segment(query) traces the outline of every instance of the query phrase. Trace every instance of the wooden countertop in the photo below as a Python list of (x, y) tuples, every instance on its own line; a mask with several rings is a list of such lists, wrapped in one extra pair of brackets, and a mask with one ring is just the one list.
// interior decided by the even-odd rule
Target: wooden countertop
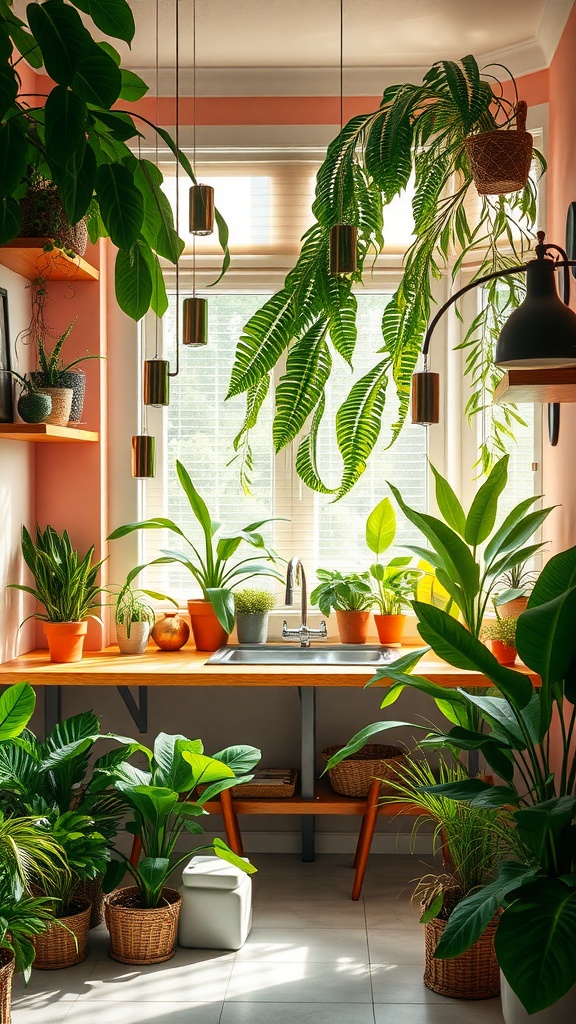
[[(174, 653), (149, 648), (145, 654), (138, 656), (122, 656), (115, 645), (101, 652), (86, 654), (81, 661), (71, 664), (56, 664), (49, 661), (47, 650), (37, 650), (0, 665), (0, 685), (28, 681), (34, 686), (51, 685), (76, 686), (128, 686), (132, 685), (159, 686), (298, 686), (363, 687), (375, 674), (374, 666), (283, 666), (205, 665), (210, 654), (198, 652), (189, 645)], [(480, 673), (455, 669), (429, 653), (422, 661), (418, 671), (432, 681), (447, 687), (467, 686), (486, 687), (493, 685)], [(523, 666), (516, 666), (536, 681), (538, 677)], [(402, 647), (402, 654), (416, 648)]]

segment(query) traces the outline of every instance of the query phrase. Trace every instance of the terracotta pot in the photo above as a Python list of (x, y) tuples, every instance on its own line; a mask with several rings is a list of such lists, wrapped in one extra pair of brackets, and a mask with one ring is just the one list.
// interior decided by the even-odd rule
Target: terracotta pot
[(498, 607), (498, 612), (502, 618), (513, 617), (519, 617), (526, 609), (528, 601), (527, 595), (522, 597), (518, 597), (509, 602)]
[(79, 899), (74, 901), (78, 909), (73, 913), (58, 919), (59, 923), (52, 925), (45, 931), (39, 935), (33, 936), (32, 940), (36, 951), (33, 967), (42, 970), (52, 970), (72, 966), (86, 959), (88, 952), (88, 936), (90, 927), (91, 911), (91, 903), (86, 899)]
[(144, 653), (150, 635), (151, 627), (149, 621), (132, 621), (130, 624), (130, 636), (127, 635), (128, 627), (124, 622), (116, 624), (116, 630), (117, 642), (121, 653), (127, 655), (139, 655)]
[(44, 622), (44, 630), (48, 643), (51, 662), (64, 663), (78, 662), (82, 659), (84, 641), (87, 631), (87, 620), (72, 622)]
[(341, 643), (360, 644), (366, 643), (371, 611), (343, 611), (337, 610), (336, 614)]
[(193, 636), (197, 651), (213, 652), (222, 646), (226, 645), (229, 635), (223, 628), (218, 619), (211, 603), (203, 600), (188, 600), (188, 606)]
[(14, 972), (14, 955), (8, 950), (4, 949), (0, 949), (0, 1021), (4, 1024), (11, 1024), (11, 1000), (12, 980)]
[(112, 959), (129, 964), (151, 964), (163, 962), (171, 958), (175, 952), (178, 923), (182, 899), (176, 890), (167, 887), (162, 890), (163, 905), (152, 909), (142, 907), (137, 887), (127, 887), (110, 893), (105, 899), (105, 918), (110, 934), (110, 955)]
[(501, 984), (502, 1014), (506, 1024), (572, 1024), (576, 1017), (576, 985), (571, 988), (563, 997), (551, 1006), (533, 1014), (529, 1014), (509, 985), (503, 974), (501, 972)]
[(491, 647), (493, 655), (501, 665), (512, 665), (515, 663), (517, 652), (515, 647), (507, 644), (500, 640), (496, 639), (490, 639)]
[(150, 634), (152, 639), (161, 650), (167, 650), (172, 651), (179, 650), (188, 640), (190, 633), (190, 628), (185, 620), (175, 611), (173, 612), (166, 612), (154, 625)]
[(406, 617), (405, 614), (386, 615), (378, 614), (374, 614), (374, 619), (380, 642), (381, 645), (394, 644), (400, 644), (402, 639)]

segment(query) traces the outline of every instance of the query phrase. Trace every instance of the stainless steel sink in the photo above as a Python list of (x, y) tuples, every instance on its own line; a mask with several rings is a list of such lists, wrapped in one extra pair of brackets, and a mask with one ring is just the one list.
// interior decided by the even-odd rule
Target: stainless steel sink
[(376, 666), (394, 661), (400, 655), (397, 650), (376, 645), (347, 645), (343, 644), (331, 645), (327, 644), (317, 645), (306, 648), (284, 644), (266, 644), (262, 645), (230, 645), (222, 647), (213, 654), (206, 664), (211, 665), (227, 665), (231, 664), (252, 665), (333, 665)]

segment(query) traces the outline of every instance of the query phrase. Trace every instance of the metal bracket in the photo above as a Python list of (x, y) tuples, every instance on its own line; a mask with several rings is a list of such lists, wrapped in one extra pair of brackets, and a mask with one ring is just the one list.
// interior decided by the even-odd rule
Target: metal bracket
[(145, 686), (138, 686), (138, 702), (137, 702), (128, 686), (117, 686), (117, 690), (123, 701), (131, 717), (139, 732), (144, 735), (148, 730), (148, 688)]

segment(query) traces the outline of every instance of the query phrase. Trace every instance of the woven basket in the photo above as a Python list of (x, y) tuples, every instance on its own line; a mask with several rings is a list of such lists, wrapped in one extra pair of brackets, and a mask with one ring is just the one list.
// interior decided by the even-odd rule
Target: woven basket
[(12, 979), (14, 971), (14, 955), (9, 950), (1, 949), (0, 952), (0, 1020), (1, 1024), (11, 1024), (11, 995)]
[(88, 936), (90, 925), (91, 905), (87, 899), (75, 899), (74, 902), (79, 908), (77, 912), (68, 916), (59, 918), (57, 924), (52, 925), (40, 935), (36, 935), (31, 938), (36, 951), (33, 967), (42, 970), (53, 970), (68, 967), (83, 961), (88, 956)]
[[(377, 744), (367, 744), (352, 756), (346, 759), (328, 772), (330, 783), (335, 792), (341, 795), (352, 797), (366, 797), (375, 778), (381, 779), (383, 783), (382, 790), (386, 790), (386, 780), (393, 781), (396, 777), (396, 768), (404, 759), (404, 752), (399, 747)], [(343, 746), (335, 745), (324, 749), (321, 754), (326, 762)]]
[(104, 918), (104, 896), (102, 888), (102, 876), (98, 875), (95, 879), (85, 879), (79, 882), (74, 891), (74, 899), (88, 900), (91, 904), (90, 930), (102, 922)]
[[(245, 797), (264, 798), (289, 798), (293, 796), (295, 791), (298, 773), (296, 769), (279, 769), (278, 774), (278, 782), (262, 784), (258, 779), (258, 770), (254, 771), (255, 777), (251, 782), (230, 788), (230, 793), (233, 798), (241, 799)], [(271, 775), (270, 770), (263, 769), (262, 774)]]
[(68, 424), (70, 417), (73, 394), (72, 388), (58, 387), (53, 387), (41, 385), (39, 387), (40, 393), (51, 396), (52, 402), (52, 410), (49, 416), (47, 416), (44, 422), (55, 425), (64, 426)]
[(27, 194), (20, 202), (22, 221), (19, 237), (46, 238), (54, 239), (64, 247), (83, 257), (87, 247), (88, 235), (86, 223), (83, 219), (75, 225), (71, 225), (57, 191), (51, 182), (37, 182), (29, 190)]
[(525, 129), (527, 106), (523, 100), (515, 106), (517, 129), (499, 129), (470, 136), (465, 141), (466, 150), (475, 184), (479, 194), (496, 195), (510, 193), (524, 188), (527, 182), (531, 165), (533, 146), (533, 137)]
[(437, 918), (425, 924), (425, 960), (424, 983), (426, 987), (439, 994), (460, 999), (483, 999), (497, 996), (500, 991), (500, 982), (499, 969), (494, 948), (494, 938), (498, 923), (499, 915), (495, 915), (480, 938), (464, 953), (451, 959), (435, 959), (434, 954), (447, 922)]
[(134, 886), (116, 890), (105, 898), (105, 920), (110, 933), (110, 957), (117, 961), (134, 965), (160, 963), (171, 958), (175, 952), (178, 921), (181, 905), (181, 896), (175, 889), (163, 888), (162, 895), (166, 904), (154, 909), (144, 908), (141, 904), (138, 889)]

